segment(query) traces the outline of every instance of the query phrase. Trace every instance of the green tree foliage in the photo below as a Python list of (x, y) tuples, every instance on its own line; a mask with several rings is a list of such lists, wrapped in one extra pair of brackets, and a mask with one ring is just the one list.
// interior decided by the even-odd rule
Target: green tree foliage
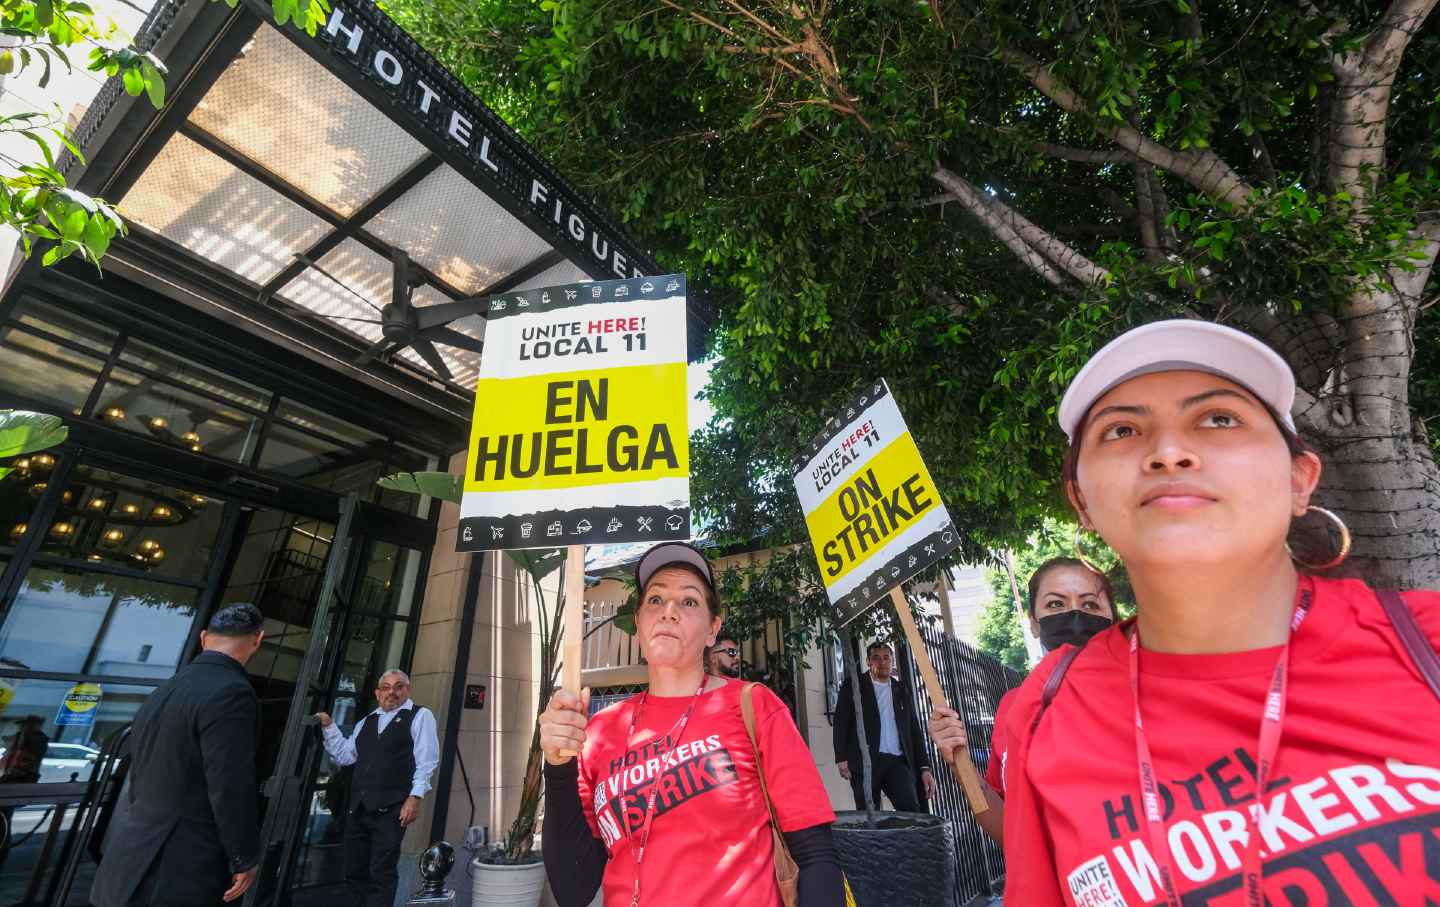
[[(116, 235), (125, 235), (125, 224), (110, 203), (67, 187), (66, 179), (56, 162), (65, 150), (84, 163), (59, 110), (49, 112), (25, 111), (0, 118), (0, 133), (18, 134), (36, 144), (41, 159), (35, 163), (0, 156), (0, 223), (17, 230), (24, 255), (29, 258), (37, 241), (49, 245), (41, 259), (46, 267), (74, 255), (98, 265)], [(73, 70), (72, 54), (85, 53), (85, 69), (119, 79), (130, 96), (145, 95), (157, 110), (166, 103), (165, 66), (154, 54), (141, 51), (120, 34), (115, 24), (97, 16), (90, 4), (76, 0), (0, 0), (0, 31), (10, 43), (0, 50), (0, 76), (9, 80), (38, 69), (37, 86), (44, 95), (56, 65)], [(293, 22), (313, 35), (330, 11), (327, 0), (273, 0), (276, 23)], [(232, 8), (239, 0), (225, 0)]]
[[(1126, 327), (1160, 316), (1195, 316), (1237, 324), (1268, 339), (1293, 364), (1302, 388), (1296, 419), (1327, 459), (1326, 502), (1356, 516), (1388, 509), (1399, 489), (1440, 488), (1440, 476), (1414, 416), (1436, 413), (1436, 398), (1411, 393), (1411, 325), (1433, 333), (1423, 294), (1440, 240), (1435, 163), (1440, 40), (1428, 0), (1389, 1), (977, 0), (782, 3), (777, 0), (480, 0), (389, 0), (390, 11), (655, 250), (660, 262), (709, 288), (717, 359), (709, 394), (720, 420), (693, 445), (698, 505), (725, 540), (801, 538), (788, 484), (789, 459), (858, 385), (878, 374), (889, 378), (951, 511), (976, 546), (1013, 546), (1064, 506), (1054, 483), (1064, 442), (1053, 421), (1060, 391), (1092, 349)], [(1411, 585), (1440, 582), (1440, 499), (1430, 491), (1356, 538), (1376, 577)]]

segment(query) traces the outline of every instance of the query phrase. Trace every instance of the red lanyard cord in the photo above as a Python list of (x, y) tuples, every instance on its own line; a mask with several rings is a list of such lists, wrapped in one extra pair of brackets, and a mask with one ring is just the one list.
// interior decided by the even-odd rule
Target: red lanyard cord
[[(1298, 598), (1286, 642), (1272, 674), (1260, 722), (1256, 776), (1255, 809), (1251, 811), (1249, 832), (1242, 872), (1245, 907), (1263, 906), (1260, 817), (1263, 813), (1263, 800), (1278, 751), (1285, 714), (1291, 641), (1310, 611), (1313, 595), (1313, 582), (1302, 576)], [(1129, 676), (1134, 705), (1135, 736), (1142, 805), (1150, 840), (1150, 848), (1157, 867), (1167, 907), (1181, 907), (1167, 829), (1163, 817), (1156, 772), (1140, 709), (1139, 678), (1139, 630), (1137, 622), (1132, 631), (1129, 650)]]
[[(659, 775), (651, 781), (651, 788), (647, 801), (644, 821), (637, 848), (635, 844), (635, 835), (628, 820), (628, 811), (623, 804), (620, 813), (626, 836), (630, 838), (635, 864), (635, 879), (631, 907), (639, 907), (641, 887), (641, 870), (650, 835), (658, 795)], [(660, 759), (662, 770), (665, 760), (672, 755), (679, 745), (686, 726), (700, 695), (704, 692), (709, 675), (702, 677), (701, 684), (678, 720), (662, 739), (662, 745), (671, 748)], [(629, 752), (629, 741), (634, 735), (648, 695), (647, 691), (642, 694), (639, 702), (634, 710), (626, 737), (626, 756)]]

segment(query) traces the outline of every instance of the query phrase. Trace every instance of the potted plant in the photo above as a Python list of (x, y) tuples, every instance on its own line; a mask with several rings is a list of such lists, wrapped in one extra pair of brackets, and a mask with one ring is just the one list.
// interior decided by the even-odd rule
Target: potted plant
[[(68, 429), (58, 416), (19, 410), (0, 410), (0, 460), (18, 457), (50, 448), (64, 442), (68, 436)], [(17, 466), (11, 465), (0, 465), (0, 479), (4, 477)]]

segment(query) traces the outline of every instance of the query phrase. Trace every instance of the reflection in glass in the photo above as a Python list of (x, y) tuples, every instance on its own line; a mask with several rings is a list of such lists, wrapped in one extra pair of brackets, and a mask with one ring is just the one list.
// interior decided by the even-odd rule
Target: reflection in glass
[(179, 448), (241, 462), (247, 460), (257, 441), (260, 423), (259, 417), (234, 406), (208, 398), (175, 384), (155, 379), (117, 366), (110, 374), (96, 408), (96, 419), (170, 444)]
[(0, 562), (8, 560), (16, 546), (32, 524), (31, 516), (40, 496), (32, 492), (37, 484), (46, 483), (55, 462), (53, 455), (36, 459), (28, 456), (17, 457), (1, 462), (8, 465), (13, 470), (0, 480)]
[(372, 496), (384, 462), (386, 443), (383, 438), (373, 437), (360, 448), (303, 433), (277, 423), (272, 426), (261, 454), (260, 467), (306, 484), (342, 493), (354, 490), (367, 499)]
[[(64, 491), (61, 505), (41, 544), (41, 553), (77, 560), (118, 565), (159, 575), (200, 581), (209, 566), (222, 517), (223, 502), (194, 492), (83, 465), (76, 467)], [(44, 476), (31, 478), (31, 491)]]
[(102, 359), (75, 351), (22, 329), (0, 327), (0, 358), (5, 362), (0, 371), (0, 392), (20, 395), (52, 406), (59, 413), (78, 414), (98, 379), (103, 363)]
[[(86, 573), (79, 568), (31, 566), (0, 630), (0, 668), (83, 674), (105, 674), (162, 679), (170, 676), (179, 660), (194, 617), (197, 590), (143, 579)], [(4, 716), (19, 714), (18, 699), (4, 709)]]
[[(391, 447), (384, 472), (388, 475), (400, 472), (412, 472), (434, 470), (437, 457), (414, 450), (396, 442)], [(419, 513), (422, 503), (428, 504), (428, 498), (422, 501), (423, 496), (404, 492), (381, 489), (377, 500), (381, 507), (413, 515)]]
[(42, 302), (31, 296), (26, 296), (18, 305), (15, 319), (21, 323), (88, 348), (102, 356), (108, 355), (118, 336), (114, 329), (93, 319), (70, 310)]
[(359, 589), (355, 593), (353, 606), (356, 611), (389, 616), (404, 616), (410, 613), (419, 571), (420, 553), (413, 549), (401, 548), (390, 543), (378, 542), (371, 546)]
[(126, 344), (120, 359), (122, 363), (131, 364), (165, 375), (169, 381), (190, 387), (253, 409), (262, 410), (267, 407), (271, 395), (269, 391), (214, 370), (173, 353), (131, 338)]

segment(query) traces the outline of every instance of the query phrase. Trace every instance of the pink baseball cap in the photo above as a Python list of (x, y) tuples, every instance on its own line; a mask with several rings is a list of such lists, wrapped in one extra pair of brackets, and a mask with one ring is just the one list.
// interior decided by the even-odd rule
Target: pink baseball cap
[(1254, 337), (1233, 328), (1199, 320), (1177, 319), (1150, 323), (1124, 333), (1096, 352), (1075, 376), (1063, 396), (1057, 415), (1060, 425), (1072, 442), (1082, 419), (1097, 400), (1122, 383), (1136, 377), (1159, 372), (1187, 370), (1207, 372), (1241, 385), (1271, 407), (1291, 431), (1296, 430), (1290, 411), (1296, 394), (1293, 372), (1279, 354)]

